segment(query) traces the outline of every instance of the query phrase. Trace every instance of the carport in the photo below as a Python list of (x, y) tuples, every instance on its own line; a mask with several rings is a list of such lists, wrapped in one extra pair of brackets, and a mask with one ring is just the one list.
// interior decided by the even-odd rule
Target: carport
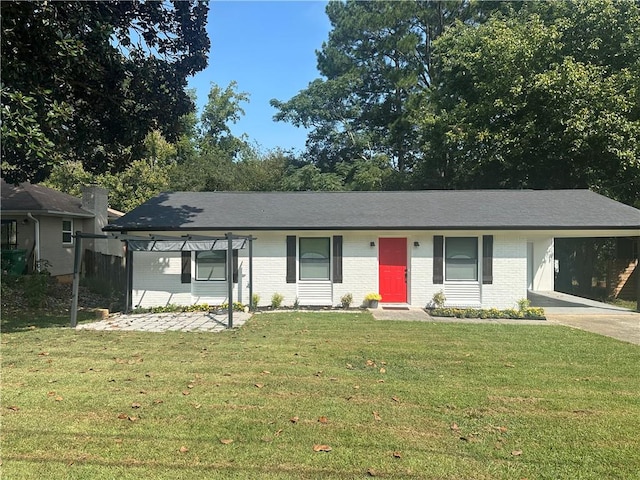
[[(74, 329), (77, 325), (78, 296), (82, 253), (82, 239), (118, 239), (125, 243), (126, 264), (125, 313), (131, 310), (131, 299), (133, 272), (133, 251), (162, 252), (202, 251), (223, 250), (228, 252), (249, 248), (249, 308), (253, 309), (253, 242), (256, 238), (250, 235), (236, 235), (231, 232), (227, 233), (223, 236), (185, 235), (178, 237), (151, 234), (147, 236), (122, 234), (87, 234), (77, 231), (74, 236), (76, 240), (75, 247), (72, 303), (70, 325)], [(233, 255), (227, 254), (226, 261), (228, 296), (227, 328), (233, 328)]]

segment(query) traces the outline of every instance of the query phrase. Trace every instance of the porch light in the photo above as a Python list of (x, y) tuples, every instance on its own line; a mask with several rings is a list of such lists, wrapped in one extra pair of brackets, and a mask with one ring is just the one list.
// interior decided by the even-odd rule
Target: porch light
[(420, 245), (419, 241), (414, 241), (413, 243), (414, 247), (419, 247)]
[(375, 247), (375, 242), (373, 241), (370, 242), (370, 247)]

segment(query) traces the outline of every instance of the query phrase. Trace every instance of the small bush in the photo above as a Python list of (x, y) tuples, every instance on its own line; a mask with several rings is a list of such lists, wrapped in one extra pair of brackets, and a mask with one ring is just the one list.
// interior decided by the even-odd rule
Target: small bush
[(430, 309), (429, 312), (432, 316), (441, 317), (469, 318), (492, 319), (545, 319), (544, 309), (536, 307), (527, 307), (522, 310), (510, 309), (500, 310), (495, 308), (485, 309), (463, 308), (438, 308)]
[(271, 307), (275, 309), (280, 307), (281, 306), (284, 299), (284, 296), (281, 294), (276, 292), (272, 295), (271, 302)]
[(260, 301), (260, 297), (259, 294), (255, 293), (253, 293), (252, 296), (252, 301), (253, 307), (254, 309), (258, 307)]
[(348, 309), (353, 301), (353, 297), (351, 293), (347, 293), (341, 297), (341, 305), (343, 308)]
[(47, 295), (48, 287), (50, 278), (48, 274), (44, 274), (34, 274), (23, 276), (23, 289), (25, 298), (27, 302), (28, 306), (36, 308), (41, 307)]
[(443, 291), (441, 289), (440, 291), (434, 294), (432, 298), (432, 304), (434, 308), (443, 308), (446, 301), (446, 298)]

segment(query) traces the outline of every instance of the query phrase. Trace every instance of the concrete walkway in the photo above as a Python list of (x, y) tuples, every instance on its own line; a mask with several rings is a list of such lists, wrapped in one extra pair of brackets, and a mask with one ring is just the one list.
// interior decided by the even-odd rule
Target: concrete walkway
[[(133, 331), (156, 332), (176, 331), (187, 332), (193, 331), (200, 332), (219, 332), (227, 329), (228, 319), (226, 314), (216, 314), (208, 312), (177, 312), (173, 313), (115, 315), (96, 322), (78, 324), (76, 330), (124, 331)], [(241, 312), (234, 312), (233, 319), (233, 328), (241, 327), (252, 315)]]

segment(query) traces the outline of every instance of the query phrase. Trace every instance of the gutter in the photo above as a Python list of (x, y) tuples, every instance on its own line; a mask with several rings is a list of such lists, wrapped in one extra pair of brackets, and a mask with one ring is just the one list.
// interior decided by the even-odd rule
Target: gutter
[(41, 269), (40, 254), (40, 223), (29, 211), (26, 216), (35, 222), (35, 254), (36, 269), (39, 273)]

